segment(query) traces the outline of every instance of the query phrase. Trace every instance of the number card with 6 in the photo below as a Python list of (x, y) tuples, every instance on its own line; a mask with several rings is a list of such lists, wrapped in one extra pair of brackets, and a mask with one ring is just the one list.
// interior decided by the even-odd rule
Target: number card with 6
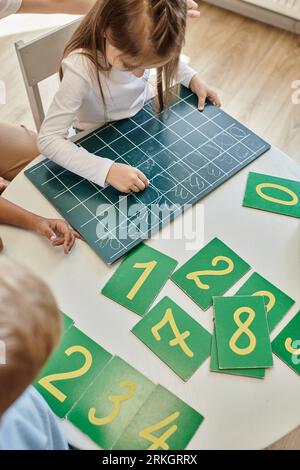
[(272, 343), (273, 352), (284, 362), (292, 369), (298, 374), (300, 375), (300, 310), (288, 324), (279, 334)]
[(235, 296), (233, 297), (214, 297), (214, 304), (215, 322), (217, 346), (219, 367), (222, 369), (235, 369), (264, 368), (273, 366), (273, 360), (269, 332), (266, 315), (265, 303), (262, 296)]
[(155, 389), (142, 406), (112, 449), (114, 450), (184, 450), (204, 420), (203, 416), (160, 385), (157, 385)]
[(177, 261), (158, 251), (142, 243), (125, 258), (109, 281), (102, 290), (102, 294), (106, 296), (132, 311), (142, 316), (146, 313), (149, 308), (177, 265)]
[(225, 244), (217, 238), (211, 241), (172, 275), (171, 279), (201, 308), (205, 310), (211, 306), (213, 302), (213, 296), (221, 296), (240, 279), (243, 277), (250, 268), (249, 264), (244, 261)]
[(67, 416), (67, 419), (80, 429), (104, 449), (110, 449), (120, 436), (136, 413), (154, 389), (156, 385), (135, 369), (118, 357), (114, 357), (105, 367), (88, 390)]
[(168, 297), (164, 297), (131, 331), (142, 341), (163, 361), (178, 375), (186, 382), (208, 357), (210, 353), (211, 345), (211, 334)]

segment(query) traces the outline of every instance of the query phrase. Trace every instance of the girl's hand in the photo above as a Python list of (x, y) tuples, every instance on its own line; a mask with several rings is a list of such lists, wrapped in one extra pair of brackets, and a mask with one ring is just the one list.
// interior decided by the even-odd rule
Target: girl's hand
[(8, 181), (1, 177), (0, 178), (0, 194), (8, 187), (9, 183)]
[(221, 102), (216, 92), (203, 80), (201, 78), (197, 73), (192, 79), (190, 83), (190, 89), (197, 95), (199, 100), (198, 103), (198, 107), (200, 111), (203, 111), (205, 104), (206, 100), (210, 101), (215, 105), (219, 107), (221, 107)]
[(187, 0), (188, 12), (188, 16), (193, 17), (191, 18), (196, 18), (200, 17), (200, 13), (198, 10), (198, 5), (195, 1), (191, 0)]
[(34, 230), (38, 233), (48, 238), (53, 246), (59, 246), (63, 245), (64, 249), (64, 253), (67, 254), (70, 252), (74, 245), (76, 238), (81, 238), (79, 234), (70, 227), (64, 220), (48, 219), (42, 218), (38, 218), (34, 226)]
[(138, 169), (125, 164), (118, 163), (114, 163), (111, 167), (109, 171), (106, 179), (106, 183), (112, 186), (119, 191), (125, 193), (133, 192), (137, 193), (144, 190), (149, 186), (149, 182), (145, 175), (140, 171)]

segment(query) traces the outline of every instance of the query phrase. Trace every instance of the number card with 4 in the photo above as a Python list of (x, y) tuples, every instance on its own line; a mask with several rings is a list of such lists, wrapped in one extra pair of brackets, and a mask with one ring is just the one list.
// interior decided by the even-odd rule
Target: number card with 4
[(293, 305), (295, 301), (271, 283), (257, 273), (253, 273), (242, 287), (238, 291), (236, 295), (240, 296), (243, 295), (262, 296), (265, 298), (265, 302), (267, 313), (267, 318), (270, 332), (274, 329)]
[(156, 385), (145, 377), (135, 369), (118, 357), (114, 357), (105, 367), (88, 390), (67, 416), (67, 419), (74, 424), (92, 439), (101, 447), (105, 449), (110, 449), (120, 436), (136, 413), (154, 389)]
[(141, 244), (126, 257), (102, 290), (102, 294), (106, 296), (132, 311), (140, 315), (144, 315), (147, 311), (177, 265), (177, 261), (154, 249), (145, 244)]
[(163, 361), (178, 375), (186, 382), (208, 357), (210, 353), (211, 345), (211, 334), (168, 297), (164, 297), (131, 331), (142, 341)]
[(85, 391), (109, 360), (111, 359), (112, 355), (76, 328), (72, 327), (64, 336), (61, 343), (52, 355), (36, 381), (35, 386), (48, 403), (52, 410), (62, 419), (68, 412)]
[(263, 368), (273, 366), (273, 360), (269, 332), (266, 315), (265, 305), (263, 297), (245, 296), (237, 296), (233, 297), (215, 297), (214, 302), (215, 322), (217, 346), (219, 367), (222, 369), (236, 369)]
[(153, 392), (142, 406), (120, 438), (114, 446), (112, 450), (184, 450), (196, 432), (203, 421), (203, 416), (160, 385), (158, 385)]
[(210, 307), (213, 302), (213, 296), (217, 296), (222, 295), (240, 279), (243, 277), (250, 268), (249, 264), (244, 261), (225, 244), (217, 238), (211, 241), (186, 263), (173, 274), (171, 278), (192, 300), (204, 310)]
[(248, 178), (246, 190), (243, 203), (244, 206), (262, 210), (300, 218), (300, 182), (295, 180), (291, 180), (258, 173), (250, 172)]
[(272, 343), (273, 352), (284, 362), (292, 369), (298, 374), (300, 375), (300, 310), (286, 327), (282, 330)]

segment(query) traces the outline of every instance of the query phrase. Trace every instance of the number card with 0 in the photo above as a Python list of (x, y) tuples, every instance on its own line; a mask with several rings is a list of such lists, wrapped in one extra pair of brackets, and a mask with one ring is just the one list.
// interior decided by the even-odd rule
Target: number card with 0
[(249, 207), (257, 209), (300, 218), (300, 182), (296, 181), (258, 173), (250, 172), (248, 178), (243, 204), (245, 207)]
[(221, 296), (240, 279), (243, 277), (250, 268), (249, 264), (243, 260), (218, 238), (215, 238), (203, 248), (172, 275), (171, 279), (201, 308), (205, 310), (211, 306), (213, 302), (213, 296)]
[(51, 357), (37, 379), (34, 385), (48, 403), (51, 408), (58, 417), (63, 418), (81, 396), (111, 358), (112, 355), (76, 328), (72, 327), (64, 336), (60, 344)]
[(110, 449), (120, 436), (136, 413), (154, 389), (156, 385), (124, 361), (118, 357), (114, 357), (105, 367), (88, 390), (70, 412), (66, 418), (80, 429), (104, 449)]
[(210, 333), (191, 317), (174, 302), (169, 297), (165, 297), (133, 328), (132, 332), (142, 341), (163, 361), (178, 375), (186, 382), (208, 357), (210, 353), (211, 345), (211, 337)]
[(273, 360), (269, 332), (266, 314), (265, 303), (262, 296), (236, 296), (232, 297), (214, 297), (214, 303), (215, 323), (218, 357), (219, 367), (222, 369), (243, 369), (273, 367)]
[(272, 343), (273, 352), (284, 362), (292, 369), (298, 374), (300, 375), (300, 310), (287, 325), (279, 334)]
[(147, 311), (177, 265), (177, 261), (152, 248), (145, 244), (141, 244), (127, 256), (125, 258), (114, 274), (102, 290), (102, 294), (106, 296), (132, 311), (140, 315), (144, 315)]
[(155, 389), (142, 406), (112, 449), (114, 450), (184, 450), (204, 420), (203, 416), (160, 385), (157, 385)]

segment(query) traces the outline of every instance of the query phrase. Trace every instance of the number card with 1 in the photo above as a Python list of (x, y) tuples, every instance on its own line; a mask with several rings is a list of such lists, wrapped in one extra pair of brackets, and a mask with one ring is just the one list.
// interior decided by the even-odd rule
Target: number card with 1
[(145, 314), (177, 265), (177, 261), (152, 248), (145, 244), (141, 244), (126, 257), (102, 290), (102, 294), (106, 296), (132, 311), (142, 316)]
[(120, 438), (114, 446), (112, 450), (184, 450), (196, 432), (203, 421), (203, 416), (160, 385), (158, 385), (142, 406)]
[(114, 357), (105, 367), (88, 390), (67, 416), (67, 419), (80, 429), (104, 449), (110, 449), (120, 436), (136, 413), (154, 389), (156, 385), (145, 377), (139, 372), (124, 361), (118, 357)]
[(300, 182), (295, 180), (291, 180), (258, 173), (250, 172), (248, 178), (246, 190), (243, 203), (244, 207), (249, 207), (257, 209), (300, 218)]
[(211, 334), (168, 297), (164, 297), (131, 331), (142, 341), (164, 362), (178, 375), (186, 382), (208, 357), (210, 353), (211, 345)]
[(211, 241), (172, 275), (171, 279), (198, 305), (204, 310), (210, 307), (213, 302), (213, 296), (217, 296), (222, 295), (240, 279), (243, 277), (250, 268), (249, 264), (244, 261), (225, 244), (217, 238)]
[(111, 359), (112, 355), (76, 328), (72, 327), (64, 336), (60, 344), (51, 357), (35, 382), (35, 386), (48, 403), (51, 408), (60, 418), (64, 417), (89, 386), (109, 360)]
[(238, 291), (235, 295), (239, 296), (243, 295), (262, 296), (265, 298), (265, 302), (267, 313), (267, 318), (270, 332), (272, 331), (282, 319), (285, 315), (288, 312), (295, 302), (294, 300), (257, 273), (253, 273), (242, 287)]
[(300, 375), (300, 310), (288, 324), (279, 334), (272, 343), (273, 352), (284, 362), (292, 369), (298, 374)]
[(267, 322), (265, 305), (263, 297), (247, 296), (236, 296), (232, 297), (215, 297), (214, 302), (215, 322), (217, 346), (219, 367), (222, 369), (236, 369), (263, 368), (273, 366), (273, 360), (268, 326)]

